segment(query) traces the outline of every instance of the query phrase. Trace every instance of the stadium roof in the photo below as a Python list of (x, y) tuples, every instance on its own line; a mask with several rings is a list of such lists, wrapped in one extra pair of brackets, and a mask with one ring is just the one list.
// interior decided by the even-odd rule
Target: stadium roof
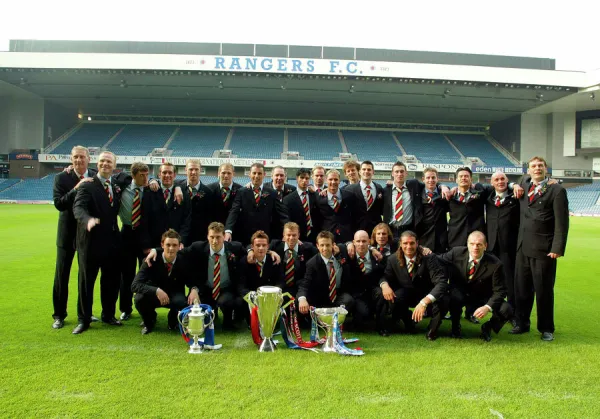
[[(0, 53), (0, 80), (76, 112), (94, 115), (133, 115), (221, 117), (409, 122), (468, 125), (487, 125), (559, 100), (580, 91), (593, 91), (600, 80), (598, 73), (554, 71), (554, 60), (536, 58), (316, 47), (222, 44), (148, 43), (53, 41), (11, 41), (11, 52)], [(7, 95), (9, 88), (0, 86), (0, 95)]]

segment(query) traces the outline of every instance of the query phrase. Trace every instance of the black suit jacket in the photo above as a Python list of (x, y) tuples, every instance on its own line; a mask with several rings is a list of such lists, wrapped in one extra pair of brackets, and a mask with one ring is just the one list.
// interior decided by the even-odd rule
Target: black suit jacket
[[(411, 198), (411, 205), (413, 212), (413, 218), (409, 229), (415, 232), (415, 227), (421, 220), (423, 215), (422, 204), (421, 200), (422, 186), (418, 180), (410, 179), (405, 182)], [(392, 201), (394, 184), (390, 185), (386, 185), (383, 189), (383, 220), (387, 225), (393, 220)]]
[(233, 182), (230, 188), (229, 196), (224, 203), (221, 196), (220, 182), (215, 182), (208, 185), (207, 186), (213, 195), (213, 214), (211, 218), (212, 221), (220, 222), (225, 225), (226, 222), (236, 196), (240, 188), (243, 188), (240, 184)]
[[(210, 244), (206, 241), (197, 241), (186, 247), (178, 252), (177, 260), (181, 259), (184, 264), (185, 269), (189, 272), (191, 285), (198, 288), (201, 301), (208, 297), (212, 298), (212, 289), (208, 284), (209, 277), (208, 266), (208, 262), (210, 255)], [(222, 292), (229, 291), (237, 294), (240, 282), (240, 261), (247, 256), (240, 242), (224, 242), (225, 250), (225, 259), (227, 262), (230, 284), (226, 287), (221, 287)], [(220, 262), (223, 263), (223, 258)]]
[(497, 310), (507, 296), (507, 292), (504, 269), (501, 261), (496, 257), (490, 253), (485, 253), (478, 265), (473, 279), (469, 281), (467, 273), (469, 258), (468, 248), (463, 246), (453, 248), (439, 257), (446, 262), (450, 275), (450, 284), (451, 288), (457, 288), (462, 290), (468, 297), (477, 301), (485, 301), (493, 310)]
[(557, 184), (548, 186), (541, 196), (536, 195), (530, 204), (527, 195), (531, 183), (527, 178), (521, 184), (525, 192), (520, 201), (520, 226), (517, 246), (526, 256), (541, 259), (546, 258), (548, 253), (565, 254), (569, 225), (568, 201), (566, 191), (562, 186)]
[(311, 235), (307, 238), (307, 225), (302, 200), (298, 193), (294, 192), (289, 194), (283, 199), (283, 204), (287, 207), (289, 217), (289, 221), (297, 223), (300, 228), (300, 240), (315, 243), (317, 234), (321, 231), (321, 227), (322, 223), (321, 218), (321, 214), (317, 206), (317, 202), (316, 193), (307, 192), (309, 211), (312, 223)]
[(186, 245), (190, 244), (188, 238), (189, 238), (191, 223), (191, 212), (190, 201), (184, 199), (180, 205), (171, 195), (167, 204), (165, 201), (163, 188), (153, 193), (149, 188), (145, 188), (142, 200), (141, 209), (141, 221), (139, 229), (141, 249), (147, 249), (160, 247), (162, 234), (169, 229), (173, 229), (179, 233), (182, 239), (181, 242)]
[[(120, 206), (121, 188), (112, 181), (111, 186), (113, 194), (113, 205), (111, 205), (105, 189), (98, 177), (94, 176), (93, 181), (85, 183), (78, 188), (73, 207), (73, 213), (78, 223), (77, 230), (77, 251), (100, 260), (119, 247), (120, 242), (117, 218)], [(89, 233), (87, 229), (87, 223), (92, 218), (97, 218), (101, 220)]]
[(271, 237), (271, 228), (273, 224), (282, 226), (289, 221), (286, 207), (278, 199), (275, 191), (264, 186), (261, 193), (260, 201), (257, 205), (254, 199), (254, 191), (250, 188), (243, 188), (239, 189), (226, 223), (225, 228), (233, 232), (233, 238), (239, 241), (243, 244), (249, 244), (252, 234), (258, 230), (263, 230)]
[(406, 264), (400, 266), (397, 252), (388, 258), (384, 274), (379, 283), (387, 282), (390, 287), (394, 290), (401, 289), (409, 289), (414, 290), (416, 294), (423, 296), (430, 294), (437, 300), (444, 296), (448, 291), (448, 278), (436, 255), (420, 256), (416, 259), (416, 271), (412, 279), (409, 275)]
[[(316, 248), (311, 242), (304, 242), (298, 245), (298, 253), (294, 265), (294, 287), (296, 290), (300, 280), (304, 277), (306, 269), (306, 263), (314, 256), (318, 253)], [(281, 264), (285, 274), (285, 266), (287, 258), (286, 252), (284, 251), (285, 245), (284, 241), (277, 239), (271, 241), (269, 250), (274, 251), (281, 257)]]
[(430, 203), (428, 201), (427, 192), (424, 185), (420, 183), (421, 187), (421, 202), (419, 206), (419, 221), (415, 227), (419, 240), (419, 244), (430, 249), (436, 253), (442, 253), (447, 251), (448, 247), (448, 228), (447, 215), (449, 202), (442, 197), (440, 185), (437, 186), (437, 194)]
[(340, 190), (342, 201), (339, 209), (337, 213), (329, 206), (327, 196), (316, 195), (316, 205), (320, 213), (320, 218), (322, 221), (321, 230), (330, 231), (334, 236), (335, 243), (351, 241), (353, 238), (354, 231), (352, 227), (353, 223), (352, 202), (354, 198), (354, 194), (350, 193), (345, 188)]
[(283, 264), (274, 265), (273, 261), (270, 255), (267, 254), (262, 270), (262, 276), (259, 276), (258, 265), (248, 263), (247, 258), (243, 258), (241, 264), (240, 287), (239, 285), (240, 295), (244, 296), (250, 291), (255, 291), (262, 286), (273, 286), (281, 288), (283, 291), (285, 288), (285, 284), (283, 274)]
[(170, 275), (168, 275), (168, 271), (161, 254), (150, 267), (145, 261), (140, 268), (133, 281), (131, 287), (132, 292), (143, 294), (155, 294), (158, 288), (170, 295), (177, 293), (185, 294), (185, 288), (186, 284), (190, 288), (194, 286), (190, 281), (187, 273), (187, 269), (177, 256)]
[(373, 203), (370, 209), (367, 211), (367, 204), (363, 195), (360, 183), (348, 185), (344, 188), (345, 192), (353, 195), (351, 211), (352, 212), (353, 226), (353, 231), (364, 230), (370, 235), (374, 227), (382, 221), (382, 216), (384, 203), (383, 194), (383, 188), (375, 182), (372, 182)]
[[(306, 297), (309, 304), (314, 306), (329, 305), (329, 274), (328, 269), (319, 252), (307, 262), (305, 275), (299, 283), (297, 297)], [(348, 258), (338, 253), (336, 257), (341, 264), (342, 274), (340, 285), (336, 289), (338, 296), (343, 293), (353, 294), (354, 286), (348, 262)]]
[(520, 222), (520, 207), (519, 202), (509, 190), (504, 200), (498, 208), (495, 204), (496, 196), (495, 190), (489, 197), (486, 202), (486, 223), (487, 231), (488, 251), (493, 252), (496, 247), (514, 255), (516, 253), (518, 234)]
[(477, 230), (485, 234), (486, 230), (485, 221), (485, 205), (489, 195), (495, 190), (490, 186), (484, 186), (480, 184), (475, 184), (471, 189), (477, 196), (477, 198), (472, 198), (466, 203), (457, 201), (456, 196), (449, 201), (449, 206), (450, 218), (448, 224), (448, 237), (449, 247), (466, 246), (467, 242), (467, 238), (470, 233)]
[[(77, 233), (77, 222), (73, 213), (73, 206), (77, 192), (74, 188), (80, 180), (74, 171), (69, 172), (62, 172), (56, 175), (54, 179), (53, 192), (53, 201), (55, 207), (59, 212), (56, 246), (67, 249), (75, 249), (75, 241)], [(94, 176), (97, 174), (96, 170), (88, 168), (88, 176)]]
[(181, 187), (183, 195), (183, 199), (182, 203), (191, 207), (191, 222), (190, 231), (188, 239), (188, 243), (205, 240), (208, 233), (208, 226), (211, 222), (214, 211), (214, 195), (206, 185), (200, 182), (199, 189), (194, 196), (190, 196), (190, 192), (188, 187), (187, 180), (183, 180), (175, 184)]
[(283, 187), (281, 191), (277, 191), (272, 182), (265, 182), (262, 186), (267, 187), (276, 191), (276, 194), (279, 200), (281, 201), (287, 196), (298, 189), (296, 187), (290, 184), (284, 183)]
[[(347, 259), (350, 270), (351, 282), (353, 287), (352, 294), (355, 298), (360, 297), (370, 299), (372, 294), (373, 289), (379, 285), (379, 281), (385, 269), (385, 257), (380, 261), (378, 261), (370, 254), (371, 266), (371, 272), (367, 273), (362, 273), (359, 266), (358, 255), (357, 253), (353, 259)], [(347, 255), (347, 250), (345, 244), (338, 244), (341, 254), (345, 256)]]

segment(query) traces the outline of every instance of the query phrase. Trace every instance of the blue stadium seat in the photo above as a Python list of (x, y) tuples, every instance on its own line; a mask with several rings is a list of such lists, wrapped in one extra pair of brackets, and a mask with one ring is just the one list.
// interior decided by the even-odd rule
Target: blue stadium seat
[(342, 131), (348, 152), (356, 154), (359, 160), (370, 160), (376, 162), (394, 162), (398, 160), (397, 157), (402, 155), (402, 151), (399, 149), (390, 132), (380, 131), (364, 131), (355, 130), (351, 131)]
[(27, 179), (15, 184), (11, 187), (0, 192), (0, 199), (13, 200), (41, 200), (50, 201), (53, 199), (52, 194), (54, 175), (50, 175), (40, 179)]
[(101, 147), (109, 141), (123, 126), (122, 124), (84, 124), (81, 128), (54, 149), (50, 154), (70, 154), (73, 147), (79, 145), (86, 147)]
[(233, 154), (241, 158), (259, 158), (279, 159), (283, 150), (284, 129), (280, 128), (261, 128), (235, 127), (229, 148), (231, 149)]
[(593, 183), (567, 189), (567, 193), (569, 204), (569, 210), (576, 213), (593, 214), (600, 214), (600, 205), (596, 205), (600, 196), (600, 182), (593, 182)]
[(449, 134), (448, 136), (453, 143), (465, 157), (479, 157), (484, 162), (486, 166), (503, 167), (512, 167), (516, 166), (499, 151), (482, 135), (456, 134)]
[(0, 179), (0, 192), (5, 190), (16, 184), (22, 180), (20, 179)]
[(407, 154), (416, 156), (418, 160), (425, 164), (463, 164), (460, 156), (456, 151), (441, 134), (420, 132), (397, 132), (396, 135), (399, 141), (404, 148)]
[(181, 126), (177, 135), (169, 145), (169, 149), (173, 150), (172, 156), (187, 156), (212, 157), (214, 150), (223, 149), (230, 127), (192, 126)]
[(107, 148), (118, 156), (123, 155), (144, 156), (149, 154), (155, 148), (159, 148), (163, 147), (176, 128), (174, 125), (127, 125), (123, 130), (113, 141)]
[(319, 129), (304, 129), (290, 128), (288, 131), (288, 151), (298, 151), (306, 160), (332, 160), (339, 157), (338, 154), (343, 151), (339, 138), (337, 130)]

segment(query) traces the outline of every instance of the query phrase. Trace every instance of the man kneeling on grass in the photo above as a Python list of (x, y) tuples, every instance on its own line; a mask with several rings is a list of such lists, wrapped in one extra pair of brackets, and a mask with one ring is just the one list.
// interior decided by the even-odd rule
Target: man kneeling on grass
[[(136, 294), (134, 299), (135, 305), (143, 320), (142, 334), (151, 333), (155, 326), (157, 317), (156, 308), (161, 307), (169, 308), (168, 321), (168, 330), (175, 330), (177, 326), (177, 313), (198, 298), (198, 289), (190, 281), (182, 261), (177, 261), (177, 253), (180, 248), (181, 238), (175, 230), (170, 229), (162, 235), (161, 246), (164, 251), (150, 267), (145, 261), (132, 282), (132, 291)], [(186, 285), (190, 288), (190, 292), (186, 300), (185, 291)]]

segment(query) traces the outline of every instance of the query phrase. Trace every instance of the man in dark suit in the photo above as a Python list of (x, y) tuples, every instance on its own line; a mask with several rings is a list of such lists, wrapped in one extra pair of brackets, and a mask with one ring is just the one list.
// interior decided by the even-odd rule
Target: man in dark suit
[(307, 262), (305, 275), (299, 283), (297, 297), (299, 304), (299, 311), (304, 315), (308, 314), (310, 306), (319, 307), (337, 307), (343, 304), (350, 314), (354, 312), (354, 300), (352, 296), (353, 286), (351, 273), (347, 258), (340, 252), (334, 257), (333, 253), (334, 239), (333, 234), (328, 231), (321, 231), (317, 237), (317, 247), (320, 252)]
[(399, 240), (394, 238), (389, 224), (383, 222), (375, 226), (371, 235), (370, 250), (377, 250), (381, 254), (383, 259), (382, 262), (385, 265), (387, 258), (396, 252), (399, 244)]
[(394, 238), (398, 239), (403, 232), (409, 230), (414, 231), (415, 225), (419, 223), (422, 215), (421, 189), (418, 181), (414, 179), (406, 181), (407, 170), (405, 164), (401, 162), (396, 162), (392, 168), (393, 183), (386, 186), (383, 190), (383, 203), (382, 207), (383, 221), (390, 226)]
[(258, 230), (263, 230), (268, 236), (273, 225), (283, 225), (289, 221), (287, 210), (281, 201), (277, 198), (277, 194), (273, 189), (263, 186), (264, 172), (264, 165), (261, 163), (254, 163), (251, 167), (251, 188), (241, 188), (238, 192), (229, 215), (225, 226), (226, 230), (225, 238), (228, 242), (233, 238), (245, 245), (250, 244), (250, 239), (253, 233)]
[(282, 166), (275, 166), (272, 170), (272, 182), (266, 183), (265, 186), (267, 186), (275, 191), (277, 195), (277, 198), (281, 201), (287, 196), (296, 190), (296, 187), (290, 184), (286, 183), (287, 177), (285, 170)]
[(239, 294), (244, 296), (251, 291), (255, 291), (262, 286), (274, 286), (285, 290), (285, 285), (283, 269), (281, 264), (275, 265), (274, 261), (267, 254), (269, 250), (269, 237), (265, 232), (258, 230), (251, 236), (251, 247), (253, 259), (251, 263), (244, 257), (241, 263), (241, 268)]
[(325, 167), (318, 165), (313, 167), (312, 172), (313, 188), (315, 193), (319, 194), (326, 188), (325, 181)]
[(175, 169), (173, 164), (166, 162), (161, 165), (159, 170), (160, 186), (157, 191), (145, 190), (142, 201), (142, 211), (140, 231), (140, 241), (142, 249), (148, 249), (160, 247), (161, 242), (161, 238), (164, 232), (170, 229), (177, 231), (181, 238), (182, 243), (188, 243), (191, 221), (191, 210), (190, 201), (183, 199), (180, 205), (174, 197), (174, 189)]
[(344, 173), (346, 178), (343, 183), (340, 187), (344, 187), (351, 184), (356, 184), (360, 182), (360, 173), (361, 165), (357, 161), (353, 160), (347, 160), (344, 164), (342, 169)]
[(235, 172), (232, 164), (228, 163), (224, 163), (219, 166), (218, 171), (219, 181), (208, 185), (208, 188), (213, 192), (213, 209), (214, 213), (212, 217), (212, 221), (221, 222), (219, 223), (225, 224), (226, 222), (236, 196), (239, 190), (243, 186), (233, 181)]
[(546, 161), (540, 157), (533, 157), (528, 164), (528, 172), (532, 179), (523, 179), (522, 186), (526, 192), (520, 202), (520, 226), (517, 244), (517, 253), (515, 290), (517, 325), (510, 333), (517, 334), (528, 332), (530, 328), (530, 317), (535, 296), (537, 304), (537, 327), (543, 341), (552, 341), (554, 337), (554, 286), (556, 274), (557, 259), (565, 254), (569, 225), (568, 199), (565, 189), (559, 184), (548, 185)]
[(78, 188), (87, 182), (91, 182), (96, 174), (96, 170), (89, 168), (90, 157), (87, 147), (77, 146), (71, 150), (71, 161), (73, 165), (73, 171), (63, 171), (55, 176), (53, 190), (53, 200), (55, 208), (59, 211), (57, 238), (57, 256), (53, 290), (54, 322), (52, 326), (55, 330), (64, 327), (64, 320), (67, 316), (68, 287), (71, 267), (75, 252), (75, 242), (77, 230), (77, 223), (73, 214), (73, 205)]
[(290, 221), (295, 223), (300, 227), (300, 241), (315, 243), (316, 237), (321, 228), (321, 224), (320, 220), (321, 214), (317, 207), (316, 193), (310, 192), (308, 188), (310, 180), (310, 169), (302, 168), (297, 171), (296, 177), (298, 186), (296, 193), (290, 193), (283, 199), (283, 203), (286, 207), (288, 211)]
[(101, 297), (102, 311), (101, 320), (110, 325), (120, 326), (121, 324), (115, 317), (115, 307), (117, 299), (120, 279), (119, 263), (120, 241), (117, 217), (120, 207), (121, 189), (110, 179), (116, 164), (116, 156), (110, 152), (101, 152), (98, 161), (98, 173), (91, 182), (86, 182), (79, 187), (75, 199), (73, 210), (74, 216), (78, 223), (77, 234), (77, 246), (79, 269), (78, 286), (79, 290), (78, 309), (78, 325), (73, 329), (73, 334), (80, 334), (89, 328), (92, 316), (93, 294), (94, 286), (98, 272), (101, 271)]
[(316, 197), (316, 205), (319, 210), (322, 223), (322, 230), (331, 232), (334, 236), (335, 243), (344, 243), (352, 240), (353, 235), (352, 222), (353, 215), (351, 210), (354, 194), (339, 189), (340, 181), (340, 175), (337, 170), (333, 169), (327, 172), (327, 189)]
[[(402, 233), (400, 237), (400, 247), (397, 252), (389, 257), (384, 273), (379, 282), (380, 288), (376, 294), (377, 298), (377, 328), (380, 335), (388, 337), (389, 333), (384, 324), (383, 319), (389, 303), (393, 304), (392, 311), (392, 316), (395, 321), (402, 320), (406, 331), (412, 334), (415, 330), (415, 322), (420, 322), (427, 312), (431, 317), (426, 336), (427, 340), (435, 340), (442, 321), (442, 316), (446, 312), (448, 303), (448, 282), (447, 277), (436, 256), (432, 254), (425, 256), (419, 246), (415, 233), (409, 230)], [(409, 311), (411, 307), (415, 307), (413, 311)]]
[(183, 200), (188, 202), (191, 207), (191, 222), (190, 233), (187, 244), (202, 240), (206, 237), (207, 228), (211, 221), (214, 210), (214, 196), (210, 189), (200, 181), (201, 164), (199, 159), (188, 159), (186, 163), (186, 169), (187, 179), (175, 184), (181, 187), (183, 194)]
[(443, 199), (443, 189), (438, 183), (438, 173), (436, 169), (432, 167), (424, 168), (420, 208), (417, 209), (416, 224), (416, 232), (421, 246), (429, 248), (436, 254), (443, 253), (448, 250), (448, 229), (447, 214), (449, 210), (447, 200)]
[(519, 201), (508, 188), (508, 179), (504, 173), (497, 172), (492, 175), (491, 181), (495, 191), (489, 197), (486, 202), (486, 218), (488, 246), (487, 251), (492, 253), (502, 261), (506, 278), (508, 301), (511, 307), (515, 307), (514, 287), (515, 267), (517, 242), (520, 220), (520, 210)]
[[(161, 246), (163, 250), (160, 257), (153, 263), (144, 262), (136, 275), (131, 287), (132, 291), (135, 295), (135, 305), (143, 321), (142, 336), (151, 333), (155, 326), (157, 317), (156, 308), (161, 307), (169, 308), (168, 321), (168, 328), (176, 331), (178, 323), (178, 312), (199, 298), (198, 289), (190, 280), (189, 271), (185, 267), (183, 262), (178, 260), (177, 254), (181, 243), (181, 238), (175, 230), (170, 229), (161, 236)], [(185, 288), (186, 284), (190, 289), (189, 297), (185, 297)]]
[(142, 248), (141, 238), (143, 198), (147, 188), (149, 168), (146, 164), (139, 162), (134, 162), (131, 167), (131, 176), (121, 172), (118, 177), (113, 179), (122, 190), (120, 203), (119, 216), (121, 223), (121, 274), (119, 297), (119, 308), (121, 312), (120, 320), (125, 321), (131, 317), (133, 302), (132, 304), (133, 295), (131, 289), (131, 285), (136, 274), (138, 266), (142, 265), (144, 256), (150, 248)]
[(354, 195), (351, 210), (353, 218), (353, 231), (364, 230), (370, 235), (374, 227), (381, 222), (383, 210), (383, 188), (378, 184), (372, 181), (374, 173), (374, 166), (372, 162), (368, 161), (363, 161), (360, 167), (361, 179), (358, 183), (349, 185), (343, 190)]
[(270, 244), (269, 249), (276, 252), (281, 259), (284, 272), (284, 281), (285, 283), (284, 292), (288, 292), (293, 295), (297, 295), (298, 286), (298, 282), (304, 277), (306, 268), (306, 263), (319, 252), (311, 242), (299, 242), (299, 226), (293, 222), (289, 222), (284, 225), (283, 240), (279, 239), (272, 240)]
[(491, 331), (499, 333), (505, 322), (513, 316), (513, 308), (505, 301), (506, 295), (505, 275), (502, 263), (496, 256), (485, 252), (487, 245), (485, 235), (478, 230), (468, 235), (467, 246), (456, 247), (440, 257), (446, 262), (450, 273), (450, 311), (452, 323), (452, 337), (458, 338), (462, 337), (460, 321), (463, 307), (470, 306), (477, 307), (473, 315), (480, 320), (492, 311), (492, 318), (481, 326), (481, 338), (486, 341), (491, 341)]
[(466, 167), (461, 167), (456, 172), (456, 177), (458, 185), (457, 191), (449, 201), (449, 209), (450, 217), (448, 223), (448, 243), (450, 248), (459, 246), (463, 247), (466, 246), (467, 238), (470, 233), (474, 231), (486, 232), (485, 221), (485, 204), (493, 189), (479, 184), (472, 185), (472, 172), (470, 168)]
[[(360, 230), (355, 233), (353, 242), (352, 242), (355, 254), (353, 258), (348, 258), (348, 263), (350, 268), (351, 282), (353, 284), (352, 295), (354, 302), (353, 325), (356, 330), (363, 331), (366, 329), (366, 323), (370, 318), (375, 308), (375, 291), (378, 287), (379, 281), (384, 271), (385, 265), (374, 257), (369, 249), (369, 236), (365, 230)], [(347, 255), (347, 250), (344, 244), (339, 245), (341, 255)]]

